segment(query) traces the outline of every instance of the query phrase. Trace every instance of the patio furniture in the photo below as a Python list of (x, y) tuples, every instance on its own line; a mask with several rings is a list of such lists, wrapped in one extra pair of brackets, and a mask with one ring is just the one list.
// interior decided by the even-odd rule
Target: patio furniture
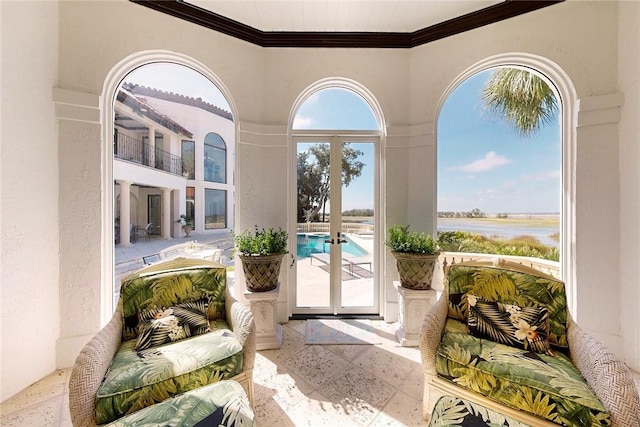
[(255, 416), (245, 392), (240, 384), (231, 380), (224, 380), (190, 391), (128, 415), (109, 424), (104, 427), (137, 427), (141, 425), (153, 425), (167, 427), (210, 425), (215, 426), (256, 426)]
[(357, 257), (355, 256), (346, 256), (342, 258), (343, 263), (344, 262), (348, 264), (350, 275), (354, 276), (354, 267), (365, 265), (369, 266), (368, 272), (372, 274), (372, 260), (370, 256)]
[(424, 317), (420, 343), (425, 380), (424, 384), (423, 417), (428, 419), (439, 396), (449, 395), (483, 406), (520, 422), (531, 425), (563, 425), (580, 427), (587, 425), (639, 426), (640, 404), (637, 390), (627, 367), (603, 346), (585, 332), (573, 321), (567, 308), (564, 284), (553, 277), (516, 263), (497, 259), (493, 261), (474, 261), (451, 265), (445, 273), (445, 287), (442, 296)]
[(141, 409), (197, 388), (226, 379), (232, 379), (240, 383), (245, 390), (250, 402), (254, 402), (252, 376), (256, 347), (256, 334), (253, 316), (248, 308), (235, 300), (229, 293), (226, 283), (226, 268), (218, 264), (202, 260), (180, 258), (172, 261), (165, 261), (144, 268), (123, 280), (117, 309), (111, 320), (81, 351), (72, 370), (69, 386), (69, 404), (73, 426), (92, 426), (113, 421)]
[(136, 236), (134, 241), (137, 241), (137, 236), (141, 236), (146, 237), (146, 240), (149, 241), (151, 233), (151, 230), (153, 226), (153, 223), (148, 223), (144, 228), (140, 227), (135, 227), (135, 236)]

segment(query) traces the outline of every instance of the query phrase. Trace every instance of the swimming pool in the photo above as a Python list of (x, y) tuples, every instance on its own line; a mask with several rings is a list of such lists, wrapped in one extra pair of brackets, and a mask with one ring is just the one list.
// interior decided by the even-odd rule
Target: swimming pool
[[(297, 236), (297, 258), (306, 258), (315, 253), (330, 253), (330, 247), (333, 245), (323, 242), (330, 237), (328, 234), (316, 233), (299, 233)], [(347, 243), (342, 243), (342, 253), (357, 256), (363, 256), (367, 254), (366, 250), (365, 250), (346, 236)]]

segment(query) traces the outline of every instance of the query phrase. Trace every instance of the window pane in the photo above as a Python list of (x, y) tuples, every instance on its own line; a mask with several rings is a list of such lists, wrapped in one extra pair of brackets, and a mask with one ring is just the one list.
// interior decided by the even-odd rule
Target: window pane
[(226, 183), (226, 147), (224, 142), (220, 136), (214, 133), (210, 133), (205, 137), (204, 150), (204, 180), (211, 182)]
[(226, 228), (226, 191), (222, 190), (205, 189), (205, 229), (221, 229)]
[(183, 176), (186, 172), (186, 178), (191, 180), (195, 179), (195, 141), (182, 140), (182, 160)]

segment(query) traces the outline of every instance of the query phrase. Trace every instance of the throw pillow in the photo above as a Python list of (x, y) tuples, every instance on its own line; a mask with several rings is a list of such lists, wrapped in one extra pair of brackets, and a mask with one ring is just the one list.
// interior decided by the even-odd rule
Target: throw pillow
[(209, 321), (207, 317), (208, 303), (208, 299), (203, 299), (193, 302), (188, 302), (165, 308), (155, 308), (139, 313), (138, 336), (135, 348), (138, 351), (183, 339), (192, 336), (203, 334), (211, 331)]
[(469, 333), (479, 338), (487, 338), (496, 342), (540, 353), (553, 355), (548, 343), (548, 336), (549, 324), (547, 307), (520, 307), (516, 305), (505, 304), (498, 302), (486, 301), (471, 294), (467, 294), (469, 310), (468, 325)]

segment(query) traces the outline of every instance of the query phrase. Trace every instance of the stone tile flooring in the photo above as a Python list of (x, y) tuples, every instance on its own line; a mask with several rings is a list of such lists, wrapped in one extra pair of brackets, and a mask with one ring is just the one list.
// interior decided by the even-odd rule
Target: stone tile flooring
[[(401, 348), (394, 335), (398, 324), (388, 324), (383, 321), (372, 321), (372, 325), (383, 339), (381, 345), (305, 345), (305, 321), (291, 321), (283, 326), (283, 344), (281, 349), (258, 351), (254, 372), (255, 404), (254, 409), (259, 426), (415, 426), (426, 425), (421, 418), (422, 375), (418, 348)], [(70, 369), (58, 370), (0, 405), (0, 423), (3, 427), (24, 426), (71, 426), (68, 408), (68, 385)]]
[[(423, 381), (419, 349), (400, 347), (394, 335), (398, 325), (377, 321), (371, 321), (382, 341), (381, 345), (308, 345), (304, 343), (305, 321), (291, 321), (283, 326), (284, 339), (282, 349), (258, 351), (254, 373), (255, 403), (254, 408), (259, 426), (368, 426), (372, 427), (391, 426), (417, 426), (426, 425), (421, 418), (421, 402)], [(70, 369), (55, 372), (0, 405), (0, 425), (4, 427), (19, 427), (71, 426), (68, 408), (68, 385)], [(640, 389), (640, 376), (636, 375), (636, 384)]]

